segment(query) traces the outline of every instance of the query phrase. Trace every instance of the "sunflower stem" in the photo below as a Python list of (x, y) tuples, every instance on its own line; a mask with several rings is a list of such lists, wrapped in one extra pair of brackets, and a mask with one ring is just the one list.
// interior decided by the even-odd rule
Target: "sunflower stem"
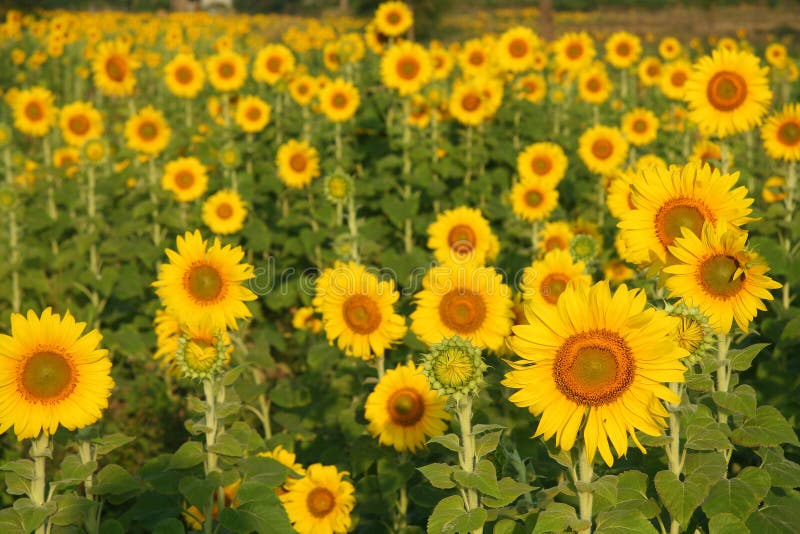
[(593, 126), (595, 126), (599, 125), (599, 106), (597, 105), (592, 105), (593, 122)]
[(593, 493), (585, 487), (591, 484), (594, 473), (592, 462), (589, 461), (587, 452), (584, 444), (581, 440), (578, 450), (578, 481), (580, 484), (578, 488), (579, 506), (579, 514), (581, 520), (586, 520), (590, 522), (590, 526), (580, 531), (580, 534), (591, 534), (592, 529), (591, 524), (593, 504)]
[(471, 183), (472, 173), (473, 128), (474, 127), (468, 125), (466, 135), (465, 165), (464, 185), (467, 186)]
[[(313, 192), (310, 187), (308, 190), (308, 208), (310, 217), (309, 218), (311, 229), (316, 234), (319, 230), (319, 225), (316, 219), (316, 212)], [(322, 265), (322, 251), (320, 245), (316, 245), (314, 251), (314, 256), (313, 260), (316, 266), (321, 267)]]
[(152, 237), (154, 245), (158, 248), (160, 247), (161, 235), (161, 231), (160, 224), (157, 220), (159, 212), (158, 202), (156, 190), (158, 186), (157, 179), (157, 174), (155, 166), (155, 161), (154, 157), (150, 157), (148, 160), (149, 195), (153, 210)]
[[(403, 120), (402, 141), (403, 161), (402, 174), (405, 185), (403, 191), (403, 200), (408, 201), (411, 196), (411, 187), (408, 181), (410, 179), (412, 164), (410, 156), (411, 134), (411, 130), (409, 122), (410, 118), (410, 101), (407, 97), (403, 102)], [(411, 217), (407, 217), (404, 221), (404, 249), (406, 253), (410, 253), (413, 246), (413, 229)]]
[[(34, 468), (33, 479), (31, 480), (30, 493), (29, 497), (37, 507), (43, 507), (47, 502), (45, 498), (47, 482), (46, 481), (46, 458), (52, 458), (52, 452), (50, 436), (42, 430), (39, 436), (31, 441), (30, 455), (34, 463)], [(43, 523), (35, 530), (36, 534), (44, 534), (47, 530), (49, 521), (46, 518)]]
[(517, 107), (514, 113), (513, 118), (513, 132), (512, 145), (515, 152), (519, 152), (521, 145), (519, 134), (519, 130), (521, 118), (521, 110)]
[(355, 194), (350, 194), (348, 201), (348, 224), (350, 235), (351, 260), (357, 263), (360, 263), (360, 258), (358, 244), (358, 228), (355, 201)]
[(303, 131), (303, 140), (310, 144), (311, 140), (311, 131), (312, 121), (310, 115), (310, 111), (308, 105), (302, 105)]
[[(458, 401), (456, 407), (461, 432), (462, 446), (463, 450), (459, 455), (460, 465), (463, 470), (468, 473), (474, 473), (476, 462), (475, 450), (475, 437), (472, 431), (471, 423), (472, 409), (472, 396), (468, 395)], [(461, 495), (464, 501), (465, 507), (468, 512), (479, 507), (479, 502), (478, 495), (474, 488), (466, 488), (465, 493)], [(484, 532), (481, 527), (472, 532), (479, 533)]]
[[(203, 380), (204, 395), (206, 400), (205, 423), (206, 451), (205, 470), (206, 476), (215, 471), (219, 471), (217, 454), (211, 450), (216, 444), (220, 429), (219, 421), (216, 414), (217, 405), (224, 402), (224, 387), (212, 377)], [(213, 532), (214, 515), (213, 511), (216, 500), (218, 515), (224, 507), (224, 492), (222, 488), (217, 488), (210, 498), (205, 515), (204, 524), (204, 533), (209, 534)]]
[(385, 373), (385, 356), (376, 356), (375, 361), (375, 366), (379, 381), (384, 375)]
[[(797, 178), (795, 166), (795, 161), (789, 161), (785, 190), (784, 204), (786, 213), (785, 212), (784, 220), (790, 228), (794, 218), (795, 202), (795, 197), (797, 185)], [(782, 304), (784, 309), (788, 310), (791, 303), (790, 284), (787, 278), (783, 283), (782, 292)], [(788, 255), (791, 250), (791, 231), (789, 231), (784, 241), (784, 247)]]
[(335, 154), (337, 162), (340, 167), (342, 166), (343, 152), (343, 148), (342, 129), (341, 122), (335, 122)]
[(57, 207), (55, 200), (55, 189), (54, 176), (51, 171), (52, 161), (52, 155), (49, 135), (45, 135), (42, 140), (43, 146), (44, 163), (46, 168), (45, 171), (47, 174), (47, 200), (48, 214), (51, 219), (55, 220), (58, 216)]
[[(716, 373), (716, 390), (719, 392), (727, 392), (731, 373), (727, 356), (731, 341), (731, 338), (725, 334), (718, 334), (718, 344), (717, 361), (718, 367)], [(728, 418), (728, 414), (721, 409), (718, 412), (718, 419), (720, 423), (727, 424)]]
[(187, 130), (191, 130), (193, 126), (193, 114), (192, 103), (193, 101), (190, 97), (185, 100), (185, 123)]
[(249, 176), (253, 176), (253, 134), (249, 132), (246, 135), (246, 146), (247, 156), (246, 167), (246, 171)]
[(540, 221), (537, 220), (532, 222), (531, 239), (531, 257), (534, 258), (536, 257), (539, 245)]
[[(683, 470), (683, 460), (680, 448), (680, 418), (678, 412), (680, 404), (672, 404), (668, 404), (669, 416), (669, 430), (670, 443), (665, 446), (670, 471), (679, 478)], [(680, 398), (682, 395), (683, 389), (683, 385), (678, 383), (670, 383), (669, 388)], [(680, 523), (672, 517), (670, 527), (670, 534), (678, 534), (680, 531)]]
[[(432, 155), (431, 162), (432, 160), (432, 177), (434, 182), (439, 182), (439, 177), (435, 171), (436, 165), (439, 159), (438, 153), (439, 133), (439, 127), (437, 115), (436, 111), (432, 111), (431, 116), (431, 133)], [(434, 212), (438, 214), (440, 211), (440, 200), (437, 198), (433, 200), (433, 206)]]
[(98, 281), (101, 277), (97, 246), (98, 237), (94, 235), (96, 229), (95, 221), (96, 217), (96, 198), (95, 194), (96, 184), (95, 166), (90, 165), (87, 170), (87, 213), (89, 220), (89, 234), (92, 235), (92, 242), (90, 246), (90, 271)]
[[(11, 298), (12, 312), (18, 313), (21, 308), (21, 300), (19, 270), (19, 252), (17, 214), (17, 203), (15, 194), (14, 204), (8, 208), (9, 256), (9, 262), (11, 266), (11, 279), (12, 287)], [(13, 191), (13, 176), (10, 146), (6, 146), (4, 150), (4, 161), (6, 182), (10, 192)]]

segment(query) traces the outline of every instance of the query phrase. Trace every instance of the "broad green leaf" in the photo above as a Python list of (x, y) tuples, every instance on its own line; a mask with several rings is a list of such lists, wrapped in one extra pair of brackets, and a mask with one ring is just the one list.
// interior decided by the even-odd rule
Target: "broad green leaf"
[(224, 456), (237, 457), (241, 457), (244, 455), (244, 451), (238, 440), (229, 434), (225, 433), (217, 437), (217, 441), (213, 446), (209, 447), (209, 451)]
[(31, 481), (13, 472), (6, 472), (4, 477), (6, 486), (5, 491), (11, 495), (25, 495), (30, 494)]
[(648, 479), (648, 475), (640, 471), (630, 470), (622, 473), (618, 476), (617, 491), (617, 504), (615, 509), (620, 510), (634, 510), (640, 513), (649, 519), (654, 517), (660, 512), (660, 506), (655, 500), (647, 497)]
[(7, 508), (3, 509), (0, 509), (0, 531), (4, 534), (28, 534), (22, 522), (22, 520), (18, 512), (12, 508)]
[(17, 512), (26, 531), (31, 532), (37, 529), (50, 516), (56, 512), (57, 507), (56, 503), (51, 501), (42, 506), (37, 506), (30, 498), (17, 498), (13, 504), (13, 509)]
[(463, 448), (460, 443), (459, 437), (455, 434), (450, 433), (445, 435), (433, 437), (427, 443), (435, 443), (440, 445), (452, 451), (457, 452), (462, 452)]
[(202, 463), (205, 458), (205, 453), (202, 444), (196, 441), (188, 441), (180, 446), (176, 452), (170, 457), (169, 466), (170, 469), (186, 469)]
[(503, 519), (496, 522), (492, 530), (492, 534), (513, 534), (514, 531), (518, 524), (518, 523), (512, 520), (508, 519)]
[(613, 508), (617, 502), (617, 495), (618, 477), (615, 475), (606, 475), (599, 478), (590, 484), (593, 492), (593, 511), (598, 512)]
[(466, 513), (455, 517), (446, 522), (442, 527), (442, 534), (457, 533), (468, 533), (478, 530), (483, 532), (483, 526), (487, 518), (487, 511), (481, 508), (477, 508)]
[(476, 439), (476, 457), (481, 458), (494, 451), (497, 447), (503, 431), (497, 431), (488, 433)]
[(21, 477), (32, 480), (34, 476), (34, 465), (33, 461), (26, 459), (22, 459), (14, 461), (8, 462), (0, 466), (0, 471), (9, 471), (15, 473)]
[(755, 417), (746, 418), (742, 426), (734, 430), (731, 437), (735, 444), (748, 447), (775, 446), (785, 443), (796, 445), (800, 445), (794, 430), (790, 424), (777, 409), (771, 406), (762, 406), (756, 409)]
[(753, 467), (747, 467), (739, 473), (736, 478), (721, 480), (711, 487), (708, 496), (702, 506), (704, 512), (710, 517), (722, 513), (731, 513), (744, 520), (755, 510), (770, 488), (770, 477), (766, 471)]
[(684, 471), (687, 475), (699, 480), (701, 477), (705, 479), (707, 487), (725, 477), (727, 473), (727, 461), (721, 452), (701, 452), (699, 453), (688, 453), (685, 458)]
[(529, 485), (521, 483), (509, 477), (504, 477), (497, 483), (499, 491), (499, 497), (494, 497), (487, 495), (483, 495), (482, 503), (488, 507), (495, 508), (507, 506), (514, 502), (518, 497), (535, 489)]
[(220, 515), (220, 522), (224, 528), (238, 534), (248, 534), (255, 532), (262, 534), (281, 534), (293, 531), (285, 511), (278, 498), (270, 486), (259, 482), (249, 480), (242, 483), (238, 493), (239, 503), (238, 509), (225, 508)]
[(378, 481), (383, 495), (389, 495), (397, 491), (406, 483), (413, 473), (413, 466), (408, 463), (398, 463), (396, 459), (391, 459), (383, 458), (378, 461), (377, 466)]
[(770, 495), (766, 500), (766, 505), (750, 515), (746, 522), (747, 527), (755, 534), (768, 533), (795, 533), (800, 522), (800, 496), (796, 491), (782, 496)]
[(453, 475), (454, 479), (463, 487), (468, 488), (474, 488), (483, 494), (498, 498), (500, 497), (500, 493), (497, 481), (496, 470), (493, 463), (488, 460), (482, 460), (477, 465), (474, 472), (470, 473), (462, 470), (456, 470)]
[(744, 415), (748, 417), (754, 417), (756, 413), (756, 408), (757, 404), (755, 391), (751, 386), (745, 385), (740, 385), (732, 392), (713, 392), (712, 397), (715, 403), (726, 412)]
[(497, 424), (477, 424), (472, 427), (472, 434), (476, 436), (482, 433), (499, 430), (505, 430), (507, 427)]
[(202, 478), (195, 476), (187, 476), (180, 480), (179, 487), (179, 491), (191, 505), (203, 510), (220, 484), (220, 478), (218, 473), (213, 472), (209, 474), (217, 476), (206, 478)]
[(287, 467), (276, 460), (272, 458), (258, 456), (254, 456), (243, 460), (239, 464), (241, 471), (247, 474), (247, 480), (256, 481), (274, 488), (282, 484), (285, 480), (290, 471)]
[(466, 514), (463, 502), (460, 496), (454, 495), (443, 499), (434, 507), (433, 511), (428, 519), (427, 530), (427, 534), (440, 534), (444, 533), (443, 527), (450, 521)]
[(736, 516), (730, 513), (721, 513), (711, 517), (709, 521), (709, 534), (748, 534), (749, 530), (741, 520)]
[(97, 502), (87, 498), (75, 495), (64, 494), (54, 496), (54, 501), (57, 506), (57, 510), (50, 520), (54, 525), (62, 526), (71, 525), (78, 525), (82, 524), (84, 520), (93, 510), (98, 504)]
[(92, 490), (95, 495), (113, 495), (120, 496), (130, 493), (139, 489), (139, 484), (130, 473), (120, 466), (115, 464), (109, 464), (99, 471), (96, 478), (96, 483)]
[(185, 532), (184, 523), (178, 519), (174, 518), (167, 518), (158, 523), (153, 530), (153, 534), (184, 534)]
[(765, 470), (770, 475), (772, 487), (783, 487), (788, 489), (800, 487), (800, 465), (785, 458), (783, 449), (780, 447), (771, 447), (769, 448), (760, 448), (756, 452), (762, 459), (762, 463), (761, 468)]
[(596, 520), (596, 528), (592, 531), (596, 534), (657, 534), (658, 531), (654, 527), (642, 513), (636, 510), (613, 510), (599, 513)]
[(100, 534), (125, 534), (125, 529), (121, 522), (115, 519), (109, 519), (103, 521), (100, 528)]
[(112, 451), (133, 441), (136, 437), (127, 436), (121, 433), (115, 433), (93, 439), (92, 442), (96, 447), (96, 452), (98, 456), (105, 455)]
[(654, 478), (654, 485), (662, 501), (669, 512), (671, 519), (678, 521), (684, 527), (688, 525), (693, 513), (706, 497), (708, 490), (705, 478), (701, 476), (699, 480), (692, 476), (688, 476), (683, 482), (671, 471), (664, 470), (657, 473)]
[(692, 450), (721, 450), (731, 448), (731, 444), (726, 433), (728, 427), (720, 424), (704, 411), (699, 411), (690, 417), (686, 432), (687, 439), (684, 448)]
[(428, 480), (434, 487), (442, 489), (448, 489), (457, 486), (453, 480), (452, 475), (457, 468), (443, 463), (435, 463), (417, 468)]
[(66, 486), (71, 483), (78, 484), (84, 480), (97, 469), (97, 462), (91, 462), (83, 464), (78, 455), (66, 455), (61, 464), (61, 477), (57, 481), (59, 485)]
[(743, 349), (736, 349), (728, 351), (728, 357), (731, 369), (738, 371), (744, 371), (750, 368), (752, 361), (763, 349), (769, 345), (768, 343), (760, 343), (751, 345)]
[(545, 510), (539, 513), (534, 529), (532, 534), (542, 534), (555, 532), (560, 533), (569, 529), (577, 531), (588, 526), (589, 521), (581, 521), (578, 517), (575, 508), (566, 504), (554, 502), (547, 506)]

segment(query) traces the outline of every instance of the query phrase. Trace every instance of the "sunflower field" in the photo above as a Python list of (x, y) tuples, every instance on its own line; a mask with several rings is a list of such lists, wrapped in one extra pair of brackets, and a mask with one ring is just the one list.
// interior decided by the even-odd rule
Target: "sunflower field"
[(414, 40), (414, 12), (402, 1), (386, 1), (368, 18), (190, 13), (6, 11), (0, 22), (0, 314), (0, 533), (495, 533), (800, 533), (800, 387), (799, 45), (796, 37), (749, 33), (688, 39), (617, 31), (569, 31), (546, 41), (527, 23), (447, 42)]

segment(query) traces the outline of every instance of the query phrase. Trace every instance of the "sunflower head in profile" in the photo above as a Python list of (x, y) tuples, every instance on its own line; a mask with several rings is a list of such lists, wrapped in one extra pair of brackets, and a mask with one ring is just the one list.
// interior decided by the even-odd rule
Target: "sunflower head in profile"
[(200, 381), (206, 380), (218, 375), (230, 358), (233, 349), (230, 338), (226, 330), (217, 330), (208, 317), (198, 322), (181, 324), (181, 335), (177, 341), (178, 347), (174, 355), (175, 368), (179, 371), (182, 376)]
[(369, 421), (368, 428), (373, 436), (378, 438), (380, 444), (394, 447), (399, 452), (409, 451), (413, 452), (424, 447), (428, 438), (442, 435), (447, 427), (448, 413), (444, 410), (448, 398), (432, 389), (422, 367), (409, 362), (388, 371), (379, 381), (374, 390), (367, 398), (365, 406), (365, 417)]
[(305, 476), (299, 479), (289, 479), (285, 485), (287, 492), (279, 496), (290, 521), (297, 532), (307, 534), (326, 532), (326, 533), (345, 534), (350, 529), (351, 519), (350, 514), (355, 504), (354, 486), (349, 482), (342, 479), (348, 472), (338, 471), (335, 466), (328, 466), (316, 463), (307, 467)]
[(492, 232), (489, 223), (483, 216), (479, 210), (462, 206), (440, 213), (435, 221), (428, 228), (428, 241), (427, 246), (434, 251), (435, 258), (441, 264), (463, 264), (467, 263), (481, 265), (494, 259), (499, 252), (499, 240)]
[(320, 109), (327, 119), (333, 122), (343, 122), (348, 120), (354, 116), (360, 104), (361, 100), (360, 94), (358, 88), (350, 82), (341, 78), (337, 78), (327, 84), (319, 90), (318, 95)]
[(784, 105), (781, 111), (769, 117), (761, 130), (761, 135), (764, 147), (768, 155), (773, 158), (792, 162), (800, 160), (800, 105), (796, 103)]
[(14, 126), (22, 133), (37, 137), (41, 137), (47, 134), (56, 122), (57, 111), (54, 105), (54, 94), (49, 90), (39, 85), (28, 89), (19, 90), (15, 95), (11, 104), (14, 120)]
[(222, 235), (228, 235), (236, 233), (242, 229), (248, 212), (246, 204), (237, 191), (225, 189), (217, 192), (207, 198), (203, 204), (201, 213), (204, 224), (215, 234)]
[(696, 308), (691, 308), (681, 304), (675, 305), (667, 304), (665, 310), (668, 314), (678, 319), (673, 335), (673, 338), (678, 345), (689, 353), (686, 362), (691, 363), (698, 362), (706, 354), (714, 350), (716, 339), (708, 318)]
[(35, 438), (42, 433), (53, 435), (60, 425), (70, 430), (85, 427), (100, 419), (115, 382), (110, 375), (111, 363), (106, 350), (97, 347), (103, 336), (96, 330), (83, 334), (87, 324), (77, 322), (68, 311), (63, 316), (52, 313), (52, 308), (46, 308), (39, 317), (32, 311), (28, 311), (27, 316), (15, 313), (11, 315), (11, 336), (0, 334), (0, 381), (4, 386), (0, 392), (0, 434), (12, 427), (18, 439)]
[(306, 187), (316, 178), (320, 175), (319, 164), (319, 158), (317, 150), (306, 141), (299, 141), (291, 139), (279, 147), (276, 157), (276, 163), (279, 179), (288, 187), (299, 189)]
[(631, 33), (623, 31), (619, 31), (612, 34), (605, 42), (606, 56), (606, 61), (618, 69), (625, 69), (630, 67), (639, 59), (642, 50), (641, 41), (639, 37)]
[(668, 414), (661, 401), (678, 403), (681, 399), (661, 382), (683, 382), (685, 368), (681, 360), (687, 353), (673, 341), (672, 334), (676, 320), (660, 310), (648, 308), (645, 294), (639, 290), (629, 290), (623, 283), (612, 295), (608, 282), (600, 282), (592, 286), (568, 286), (554, 308), (527, 307), (529, 325), (515, 326), (508, 345), (520, 359), (510, 363), (513, 369), (506, 374), (503, 384), (517, 391), (510, 397), (510, 401), (540, 417), (535, 436), (554, 437), (561, 450), (571, 450), (580, 432), (590, 463), (598, 451), (608, 466), (613, 465), (612, 445), (618, 457), (627, 454), (629, 435), (640, 450), (645, 451), (636, 435), (636, 429), (650, 436), (662, 435)]
[(164, 80), (169, 91), (174, 95), (183, 98), (194, 99), (204, 86), (206, 76), (201, 64), (193, 55), (181, 53), (177, 55), (169, 62), (164, 66)]
[(256, 299), (256, 295), (241, 283), (252, 278), (253, 267), (246, 263), (240, 263), (244, 255), (241, 247), (222, 246), (216, 238), (211, 245), (196, 230), (177, 237), (177, 251), (166, 249), (170, 261), (160, 266), (158, 279), (152, 283), (165, 308), (193, 323), (206, 324), (213, 330), (238, 329), (237, 319), (250, 318), (251, 314), (244, 302)]
[(264, 82), (273, 85), (284, 79), (294, 71), (296, 63), (294, 55), (289, 48), (281, 44), (268, 44), (259, 51), (253, 64), (253, 79), (257, 81)]
[(433, 69), (427, 50), (419, 44), (409, 41), (404, 41), (389, 48), (382, 56), (380, 68), (381, 80), (386, 87), (397, 90), (400, 95), (410, 95), (418, 92), (430, 81)]
[(405, 33), (413, 24), (413, 16), (410, 8), (406, 3), (399, 1), (388, 1), (380, 4), (376, 10), (375, 15), (373, 20), (377, 31), (388, 37), (398, 37)]
[(630, 144), (637, 146), (643, 146), (649, 144), (655, 140), (658, 134), (659, 120), (652, 111), (644, 108), (636, 108), (625, 114), (622, 118), (621, 126), (623, 134)]
[(536, 178), (521, 179), (512, 187), (511, 194), (512, 211), (522, 219), (530, 222), (543, 220), (547, 218), (558, 205), (558, 193), (555, 182), (546, 179)]
[(149, 156), (159, 155), (169, 144), (172, 132), (162, 112), (148, 105), (127, 120), (124, 127), (124, 132), (127, 146)]
[(595, 126), (585, 131), (580, 137), (578, 151), (579, 155), (590, 171), (603, 175), (612, 175), (623, 163), (627, 157), (629, 145), (622, 135), (619, 129), (605, 126)]
[(225, 49), (216, 54), (209, 57), (206, 61), (206, 68), (209, 82), (215, 90), (222, 92), (229, 92), (236, 91), (241, 88), (247, 78), (247, 66), (244, 57), (229, 49)]
[(92, 68), (94, 75), (94, 83), (103, 94), (114, 97), (129, 96), (133, 93), (136, 83), (135, 71), (139, 66), (139, 62), (135, 59), (130, 50), (130, 43), (120, 40), (102, 42), (98, 44), (92, 62)]
[(568, 250), (557, 249), (546, 253), (542, 260), (534, 261), (530, 267), (524, 269), (520, 287), (524, 301), (539, 309), (549, 308), (555, 309), (560, 296), (570, 284), (588, 286), (592, 280), (590, 275), (586, 273), (586, 264), (582, 261), (575, 261)]
[(292, 326), (297, 330), (306, 330), (316, 334), (322, 331), (322, 323), (320, 318), (316, 315), (313, 307), (307, 306), (297, 308), (292, 317)]
[(271, 111), (271, 106), (260, 98), (256, 96), (249, 95), (243, 97), (238, 100), (234, 117), (235, 122), (245, 133), (254, 133), (262, 131), (270, 121)]
[(497, 62), (502, 69), (512, 72), (518, 72), (529, 70), (533, 65), (534, 54), (540, 46), (541, 42), (538, 36), (529, 28), (522, 26), (515, 26), (505, 31), (499, 38), (495, 51)]
[(208, 178), (206, 167), (196, 157), (183, 157), (171, 161), (166, 164), (162, 176), (162, 188), (173, 193), (175, 199), (179, 202), (190, 202), (202, 196), (207, 191)]
[(89, 139), (101, 136), (104, 130), (101, 115), (90, 102), (77, 101), (63, 107), (59, 115), (59, 124), (63, 138), (69, 144), (76, 147), (80, 147)]

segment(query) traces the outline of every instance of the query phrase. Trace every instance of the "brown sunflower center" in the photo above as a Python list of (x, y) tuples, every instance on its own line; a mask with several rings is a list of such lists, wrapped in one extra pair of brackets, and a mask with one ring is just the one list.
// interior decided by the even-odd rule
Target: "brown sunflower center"
[(143, 121), (139, 126), (138, 130), (138, 134), (141, 139), (145, 141), (150, 141), (156, 138), (158, 134), (158, 127), (154, 122), (150, 121)]
[(529, 93), (536, 93), (538, 89), (538, 86), (536, 82), (531, 80), (526, 80), (523, 85), (524, 89)]
[(105, 66), (105, 70), (108, 77), (115, 82), (119, 83), (125, 79), (127, 72), (127, 63), (125, 59), (117, 55), (113, 55), (106, 60)]
[(561, 295), (567, 287), (570, 280), (568, 276), (562, 273), (551, 273), (545, 277), (540, 286), (540, 294), (544, 300), (550, 304), (555, 305)]
[(589, 92), (594, 93), (599, 92), (602, 86), (602, 85), (599, 79), (595, 77), (591, 77), (586, 83), (586, 88)]
[(342, 93), (337, 93), (333, 95), (331, 100), (331, 104), (334, 108), (338, 109), (342, 109), (346, 107), (348, 102), (348, 96)]
[(279, 73), (282, 65), (282, 61), (280, 57), (271, 56), (266, 63), (267, 70), (273, 73)]
[(582, 406), (598, 406), (610, 403), (617, 399), (630, 387), (635, 375), (635, 362), (631, 351), (624, 339), (617, 333), (606, 330), (591, 330), (572, 335), (558, 349), (553, 366), (553, 376), (557, 389), (569, 399)]
[(737, 259), (733, 257), (725, 255), (716, 255), (708, 258), (702, 262), (698, 274), (700, 284), (709, 292), (715, 296), (723, 299), (731, 297), (735, 295), (741, 290), (744, 283), (745, 276), (743, 272), (737, 273), (741, 266)]
[(189, 189), (194, 185), (195, 181), (195, 176), (191, 171), (187, 170), (182, 170), (176, 173), (174, 180), (175, 185), (180, 189)]
[(469, 63), (474, 66), (478, 66), (482, 65), (485, 61), (485, 57), (483, 53), (479, 51), (473, 51), (469, 56)]
[(233, 215), (234, 211), (232, 207), (229, 203), (222, 203), (217, 206), (216, 210), (216, 214), (219, 218), (224, 219), (228, 219)]
[(445, 62), (441, 55), (437, 54), (432, 57), (432, 61), (434, 69), (439, 69), (443, 67)]
[(85, 135), (89, 131), (90, 127), (90, 122), (85, 115), (76, 115), (78, 116), (71, 117), (68, 122), (68, 125), (71, 132), (77, 135)]
[(306, 170), (308, 163), (305, 154), (297, 153), (292, 155), (289, 161), (289, 165), (293, 171), (300, 173)]
[(420, 71), (420, 65), (417, 59), (411, 56), (407, 56), (400, 59), (397, 64), (397, 73), (399, 77), (405, 80), (411, 80), (415, 79)]
[(297, 90), (298, 94), (303, 95), (307, 94), (310, 90), (310, 86), (304, 83), (300, 83), (299, 85), (298, 83)]
[(710, 104), (715, 108), (721, 111), (731, 111), (741, 106), (744, 102), (748, 93), (747, 81), (740, 74), (729, 71), (720, 71), (713, 76), (709, 82), (707, 88), (707, 97)]
[(509, 53), (512, 57), (516, 59), (524, 57), (528, 51), (528, 46), (526, 42), (522, 38), (518, 38), (512, 40), (509, 45), (508, 49)]
[(569, 44), (566, 48), (565, 52), (567, 57), (572, 60), (578, 59), (582, 56), (583, 52), (583, 47), (580, 43), (574, 42)]
[(44, 116), (44, 111), (42, 105), (38, 102), (30, 102), (25, 106), (24, 111), (25, 116), (31, 121), (36, 121), (41, 120)]
[(397, 11), (390, 11), (386, 16), (385, 20), (392, 26), (397, 25), (401, 22), (402, 18), (401, 14)]
[(635, 119), (632, 126), (633, 131), (641, 134), (648, 130), (648, 126), (647, 122), (643, 119)]
[(70, 394), (76, 385), (74, 370), (65, 356), (56, 352), (44, 351), (35, 353), (25, 361), (19, 380), (23, 396), (32, 400), (40, 401), (61, 400)]
[(365, 295), (356, 294), (349, 297), (345, 300), (342, 306), (343, 317), (347, 325), (350, 329), (358, 334), (366, 335), (375, 331), (379, 326), (381, 322), (381, 313), (376, 302), (371, 298)]
[(462, 108), (468, 112), (472, 112), (476, 110), (480, 107), (481, 103), (481, 98), (474, 93), (469, 93), (464, 95), (461, 101)]
[(524, 197), (526, 203), (529, 207), (534, 208), (538, 207), (543, 203), (544, 197), (539, 190), (531, 189), (526, 192)]
[(707, 221), (715, 223), (715, 218), (708, 208), (701, 201), (681, 197), (668, 200), (657, 212), (655, 218), (655, 226), (657, 237), (664, 247), (672, 246), (676, 238), (682, 236), (682, 228), (688, 228), (697, 236), (701, 235), (703, 223)]
[(647, 74), (652, 77), (658, 76), (660, 73), (660, 69), (659, 65), (655, 63), (652, 63), (647, 66), (646, 71)]
[(470, 334), (476, 331), (483, 325), (486, 314), (486, 304), (479, 293), (469, 292), (455, 288), (443, 296), (439, 306), (440, 319), (445, 326), (459, 334)]
[(476, 241), (476, 235), (473, 229), (468, 225), (459, 224), (453, 227), (448, 234), (448, 242), (450, 246), (450, 249), (458, 254), (466, 254), (470, 252), (474, 249)]
[(208, 303), (212, 302), (218, 299), (223, 292), (224, 288), (224, 282), (218, 270), (213, 266), (203, 263), (197, 263), (189, 268), (184, 277), (184, 287), (190, 294), (193, 299)]
[(421, 420), (425, 411), (425, 405), (424, 400), (417, 390), (409, 388), (404, 388), (393, 393), (388, 400), (387, 405), (388, 412), (392, 422), (401, 426), (413, 426)]
[(549, 251), (558, 249), (563, 250), (567, 248), (567, 244), (566, 240), (559, 236), (551, 236), (545, 241), (544, 246), (545, 250)]
[(333, 494), (329, 489), (321, 487), (316, 487), (307, 495), (306, 503), (309, 513), (316, 518), (322, 518), (327, 516), (335, 507), (335, 498)]
[(228, 62), (224, 62), (219, 65), (217, 71), (220, 77), (224, 79), (228, 79), (233, 77), (235, 75), (236, 69), (232, 63)]
[(800, 143), (800, 122), (787, 122), (779, 126), (776, 134), (779, 142), (788, 146), (793, 146)]
[(678, 71), (673, 73), (670, 77), (670, 81), (673, 86), (677, 88), (682, 88), (688, 78), (686, 72), (682, 71)]
[(260, 108), (256, 106), (252, 106), (247, 109), (245, 114), (246, 118), (251, 121), (257, 121), (261, 119), (262, 113)]
[(625, 42), (617, 44), (616, 51), (617, 55), (623, 57), (627, 57), (631, 53), (632, 49), (629, 43)]
[(188, 84), (192, 82), (194, 78), (194, 74), (191, 68), (187, 66), (181, 66), (175, 70), (174, 76), (177, 81), (182, 84)]
[(591, 151), (594, 156), (599, 159), (604, 160), (610, 157), (614, 151), (614, 147), (611, 141), (607, 139), (599, 139), (594, 141), (591, 147)]
[(537, 156), (532, 159), (531, 163), (531, 167), (534, 172), (535, 173), (541, 176), (545, 175), (551, 171), (553, 164), (549, 157), (541, 156)]

